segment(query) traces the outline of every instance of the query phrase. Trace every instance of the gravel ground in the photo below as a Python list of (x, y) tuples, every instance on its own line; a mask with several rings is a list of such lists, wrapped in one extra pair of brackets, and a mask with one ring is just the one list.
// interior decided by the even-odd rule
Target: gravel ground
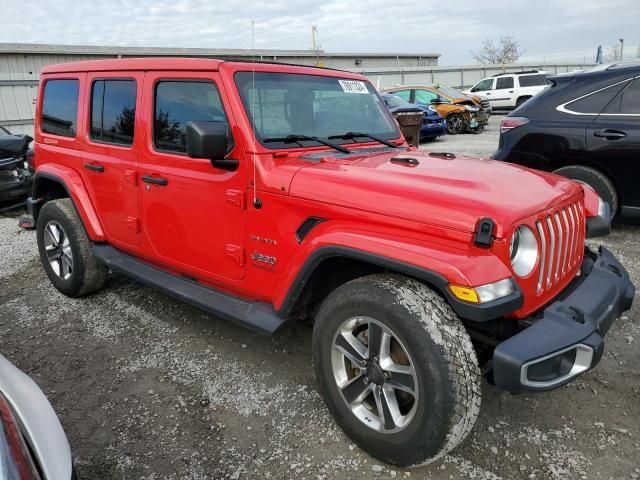
[[(638, 304), (613, 326), (607, 338), (607, 350), (599, 366), (568, 386), (549, 393), (533, 395), (509, 395), (483, 383), (483, 403), (476, 429), (460, 447), (434, 465), (408, 470), (381, 465), (350, 442), (334, 424), (316, 390), (311, 361), (311, 328), (303, 325), (268, 338), (221, 321), (123, 277), (113, 276), (103, 291), (83, 300), (72, 300), (58, 294), (48, 282), (38, 260), (34, 233), (19, 230), (16, 214), (0, 218), (0, 352), (35, 379), (51, 400), (69, 437), (81, 479), (242, 479), (246, 478), (345, 479), (392, 478), (445, 479), (479, 478), (484, 479), (607, 479), (640, 478), (640, 330)], [(624, 225), (603, 241), (628, 267), (635, 282), (640, 282), (640, 228)], [(435, 149), (489, 156), (497, 145), (497, 117), (484, 134), (449, 137), (424, 146)]]

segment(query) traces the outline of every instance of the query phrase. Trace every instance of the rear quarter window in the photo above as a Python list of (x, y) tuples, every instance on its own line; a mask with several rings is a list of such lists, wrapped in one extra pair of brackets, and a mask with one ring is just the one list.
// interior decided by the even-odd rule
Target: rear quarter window
[(69, 79), (54, 79), (46, 81), (44, 87), (42, 109), (40, 123), (42, 132), (67, 137), (75, 137), (77, 132), (78, 103), (79, 87), (79, 80)]
[(640, 114), (640, 78), (636, 78), (633, 82), (624, 89), (608, 106), (605, 111), (605, 113), (624, 115), (629, 114)]
[(526, 75), (518, 77), (519, 83), (521, 87), (541, 86), (547, 84), (547, 81), (544, 75)]
[(565, 108), (571, 112), (596, 115), (601, 113), (620, 91), (623, 88), (628, 85), (628, 81), (622, 84), (613, 85), (597, 91), (593, 92), (566, 104)]

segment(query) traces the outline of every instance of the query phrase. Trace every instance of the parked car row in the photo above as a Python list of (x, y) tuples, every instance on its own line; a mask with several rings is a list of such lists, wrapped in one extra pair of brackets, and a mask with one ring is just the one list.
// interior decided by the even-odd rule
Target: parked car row
[(449, 87), (437, 86), (399, 86), (383, 89), (382, 92), (395, 95), (410, 103), (423, 107), (433, 107), (446, 121), (448, 134), (457, 134), (469, 132), (480, 133), (488, 122), (491, 112), (489, 104), (477, 96), (469, 96)]

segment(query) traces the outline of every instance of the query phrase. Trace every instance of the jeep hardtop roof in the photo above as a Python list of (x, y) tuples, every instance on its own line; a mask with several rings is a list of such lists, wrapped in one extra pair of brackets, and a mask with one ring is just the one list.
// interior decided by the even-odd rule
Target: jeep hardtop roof
[(160, 70), (183, 71), (218, 71), (222, 64), (236, 66), (238, 70), (250, 70), (254, 67), (256, 71), (263, 71), (270, 70), (265, 66), (280, 67), (273, 70), (285, 73), (296, 73), (319, 74), (329, 76), (339, 76), (345, 78), (364, 78), (361, 74), (328, 68), (266, 61), (231, 61), (216, 59), (209, 59), (186, 57), (139, 57), (135, 58), (93, 60), (63, 63), (45, 66), (42, 70), (42, 74), (49, 74), (96, 71), (147, 71)]

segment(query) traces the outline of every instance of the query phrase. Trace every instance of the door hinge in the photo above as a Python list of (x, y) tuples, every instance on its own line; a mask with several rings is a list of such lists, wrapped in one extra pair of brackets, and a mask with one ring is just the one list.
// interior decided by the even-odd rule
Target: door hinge
[(245, 253), (244, 248), (236, 245), (230, 244), (226, 244), (226, 254), (235, 260), (242, 267), (245, 263)]
[(124, 176), (125, 180), (133, 186), (137, 186), (137, 172), (134, 170), (125, 170), (124, 172)]
[(236, 206), (241, 209), (244, 210), (246, 207), (245, 191), (229, 189), (226, 192), (227, 203)]
[(138, 218), (130, 216), (128, 216), (126, 220), (127, 225), (129, 229), (133, 231), (134, 233), (138, 233), (140, 229), (139, 228), (139, 222)]

